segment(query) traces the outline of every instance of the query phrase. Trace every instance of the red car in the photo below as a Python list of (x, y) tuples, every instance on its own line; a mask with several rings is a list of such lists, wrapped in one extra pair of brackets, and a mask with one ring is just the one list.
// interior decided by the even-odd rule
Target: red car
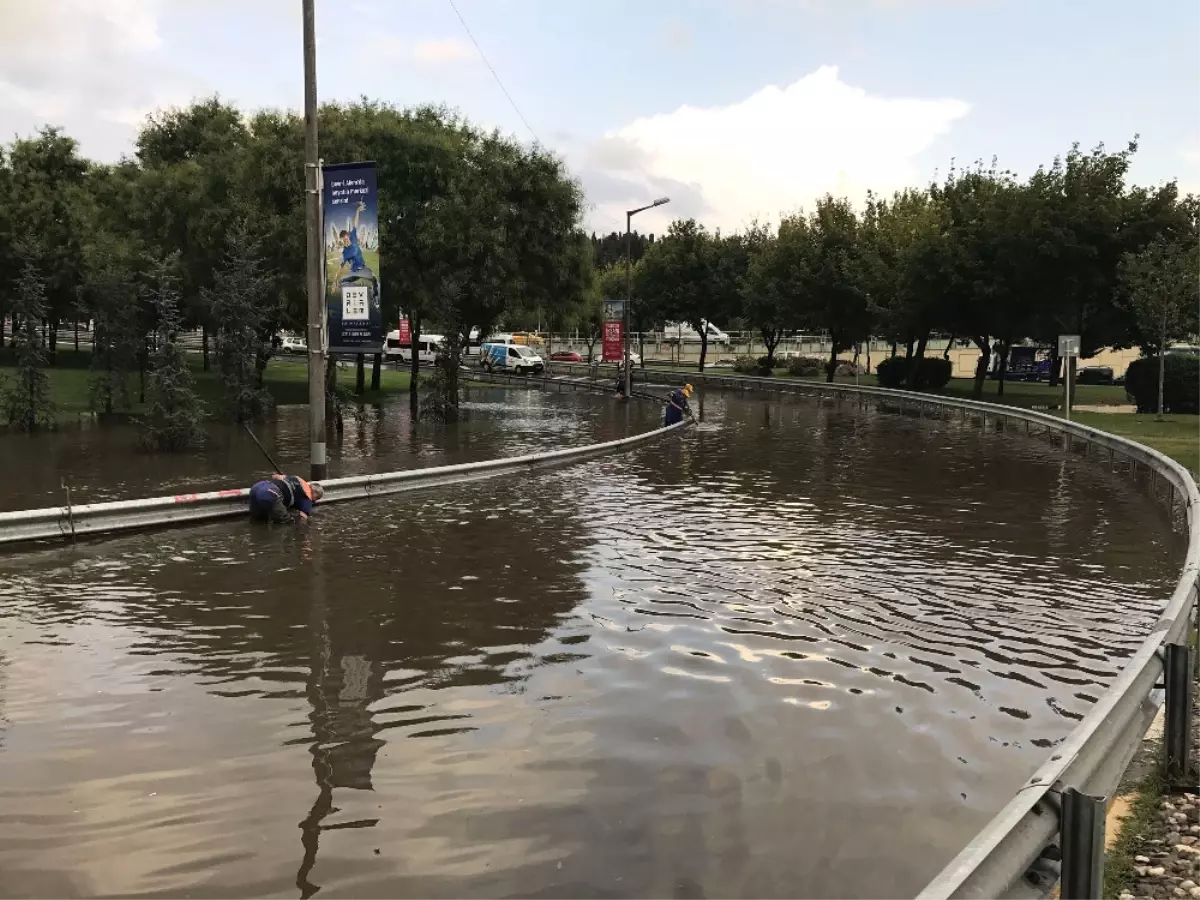
[(578, 353), (574, 351), (560, 351), (552, 353), (550, 357), (551, 361), (567, 362), (580, 363), (584, 361), (582, 356)]

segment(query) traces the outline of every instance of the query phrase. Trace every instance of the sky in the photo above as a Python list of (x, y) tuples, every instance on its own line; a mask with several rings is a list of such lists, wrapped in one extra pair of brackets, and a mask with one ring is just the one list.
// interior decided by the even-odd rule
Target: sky
[[(550, 148), (561, 155), (586, 192), (586, 227), (599, 232), (624, 229), (625, 211), (666, 195), (672, 202), (635, 218), (637, 229), (661, 233), (673, 217), (690, 217), (727, 232), (802, 209), (826, 192), (852, 197), (926, 183), (951, 165), (996, 158), (1023, 176), (1079, 144), (1117, 149), (1141, 135), (1131, 179), (1145, 185), (1177, 179), (1183, 189), (1200, 192), (1200, 2), (1192, 0), (777, 0), (366, 0), (317, 0), (318, 88), (320, 99), (350, 101), (364, 95), (402, 105), (445, 103), (477, 123)], [(300, 0), (0, 0), (0, 140), (29, 135), (42, 124), (62, 125), (92, 159), (111, 162), (130, 152), (138, 125), (149, 112), (215, 94), (246, 109), (301, 106), (303, 82)]]

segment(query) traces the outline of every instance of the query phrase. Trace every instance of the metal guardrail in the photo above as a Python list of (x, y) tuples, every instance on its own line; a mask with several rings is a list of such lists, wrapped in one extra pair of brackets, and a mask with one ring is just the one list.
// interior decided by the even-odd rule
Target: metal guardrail
[[(236, 489), (122, 501), (6, 512), (0, 512), (0, 545), (50, 539), (67, 539), (142, 528), (191, 523), (245, 514), (249, 489)], [(483, 479), (533, 468), (571, 462), (621, 450), (658, 438), (688, 423), (680, 423), (625, 438), (584, 446), (477, 462), (370, 475), (330, 479), (321, 482), (326, 492), (321, 504), (373, 497)]]
[(1164, 698), (1160, 688), (1166, 688), (1167, 730), (1164, 743), (1168, 774), (1186, 777), (1190, 744), (1190, 686), (1192, 653), (1186, 646), (1186, 634), (1193, 615), (1200, 629), (1200, 522), (1200, 491), (1190, 473), (1182, 465), (1151, 448), (1097, 429), (1044, 413), (978, 401), (888, 389), (795, 380), (658, 371), (635, 369), (635, 382), (677, 384), (686, 381), (698, 386), (869, 402), (885, 407), (976, 417), (1006, 427), (1022, 423), (1025, 430), (1060, 435), (1067, 450), (1080, 443), (1087, 454), (1095, 447), (1107, 452), (1110, 466), (1118, 456), (1128, 460), (1135, 479), (1143, 467), (1150, 475), (1150, 492), (1156, 496), (1158, 483), (1166, 484), (1165, 497), (1173, 518), (1179, 504), (1188, 538), (1185, 560), (1176, 587), (1146, 638), (1086, 715), (1012, 799), (919, 894), (917, 899), (1047, 897), (1063, 875), (1063, 898), (1099, 896), (1098, 872), (1103, 859), (1103, 831), (1085, 834), (1079, 822), (1095, 818), (1077, 814), (1080, 795), (1101, 806), (1116, 788)]

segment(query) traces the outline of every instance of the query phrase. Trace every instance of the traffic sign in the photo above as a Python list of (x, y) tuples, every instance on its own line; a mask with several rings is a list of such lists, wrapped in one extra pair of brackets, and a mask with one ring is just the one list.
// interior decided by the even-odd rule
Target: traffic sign
[(1060, 335), (1058, 339), (1058, 355), (1061, 357), (1080, 357), (1080, 335)]

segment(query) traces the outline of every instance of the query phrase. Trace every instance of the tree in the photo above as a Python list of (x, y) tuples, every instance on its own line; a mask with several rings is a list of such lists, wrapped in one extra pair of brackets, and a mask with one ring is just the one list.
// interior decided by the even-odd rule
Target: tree
[(122, 256), (120, 244), (101, 234), (86, 247), (86, 271), (83, 293), (86, 307), (91, 310), (93, 321), (93, 349), (89, 390), (92, 408), (111, 414), (117, 406), (127, 408), (131, 405), (128, 380), (137, 363), (137, 350), (145, 334), (139, 327), (141, 289), (130, 261)]
[(809, 261), (799, 301), (802, 320), (811, 327), (825, 327), (831, 342), (830, 357), (826, 365), (827, 382), (832, 382), (836, 373), (838, 354), (869, 335), (871, 317), (868, 305), (863, 262), (864, 252), (858, 241), (859, 222), (849, 201), (827, 195), (818, 201), (814, 211), (803, 222), (793, 219), (788, 226), (800, 239), (809, 241)]
[(1144, 334), (1153, 334), (1158, 355), (1158, 390), (1156, 420), (1162, 421), (1166, 358), (1170, 342), (1183, 337), (1196, 326), (1195, 316), (1200, 298), (1200, 290), (1197, 285), (1197, 273), (1200, 269), (1200, 254), (1194, 241), (1187, 247), (1158, 238), (1138, 253), (1126, 254), (1121, 263), (1120, 276), (1126, 302), (1139, 321)]
[(86, 193), (84, 187), (89, 165), (79, 156), (77, 142), (62, 133), (61, 129), (47, 127), (39, 131), (35, 138), (15, 140), (9, 152), (11, 217), (16, 241), (23, 244), (27, 252), (37, 254), (32, 260), (43, 279), (45, 294), (44, 316), (48, 323), (48, 346), (50, 361), (55, 357), (57, 327), (61, 319), (71, 313), (82, 285), (83, 267), (82, 239), (85, 232)]
[(33, 260), (39, 255), (36, 248), (24, 244), (18, 250), (26, 259), (12, 307), (13, 317), (19, 324), (14, 330), (12, 342), (17, 372), (4, 387), (3, 402), (6, 419), (9, 425), (19, 431), (30, 432), (52, 426), (54, 421), (54, 407), (50, 397), (49, 377), (45, 371), (47, 360), (38, 328), (45, 315), (46, 305), (45, 283)]
[(148, 415), (140, 422), (143, 429), (142, 439), (145, 446), (160, 451), (181, 451), (195, 448), (203, 442), (202, 405), (195, 390), (183, 347), (177, 338), (183, 323), (179, 308), (180, 297), (178, 282), (179, 256), (174, 255), (153, 260), (150, 269), (150, 300), (158, 316), (157, 341), (150, 382)]
[[(798, 322), (797, 299), (804, 286), (809, 270), (809, 246), (805, 240), (796, 240), (796, 233), (787, 233), (786, 225), (782, 225), (776, 236), (762, 235), (750, 256), (743, 293), (744, 312), (751, 326), (758, 331), (767, 350), (768, 369), (774, 366), (776, 349), (785, 332), (793, 330)], [(800, 237), (808, 235), (805, 230)]]
[(272, 278), (262, 250), (261, 241), (248, 230), (244, 220), (236, 221), (226, 239), (226, 249), (219, 269), (213, 274), (214, 287), (201, 289), (204, 305), (211, 310), (218, 327), (217, 338), (218, 365), (224, 389), (224, 413), (230, 420), (238, 424), (263, 421), (272, 406), (272, 398), (262, 385), (260, 361), (270, 354), (273, 317), (268, 315)]
[(721, 261), (720, 237), (711, 234), (693, 219), (673, 221), (665, 238), (656, 242), (643, 259), (639, 275), (639, 294), (655, 304), (664, 319), (689, 324), (699, 335), (701, 343), (699, 370), (703, 371), (706, 359), (708, 338), (707, 323), (722, 324), (736, 308), (737, 296), (730, 293), (728, 273), (718, 272)]

